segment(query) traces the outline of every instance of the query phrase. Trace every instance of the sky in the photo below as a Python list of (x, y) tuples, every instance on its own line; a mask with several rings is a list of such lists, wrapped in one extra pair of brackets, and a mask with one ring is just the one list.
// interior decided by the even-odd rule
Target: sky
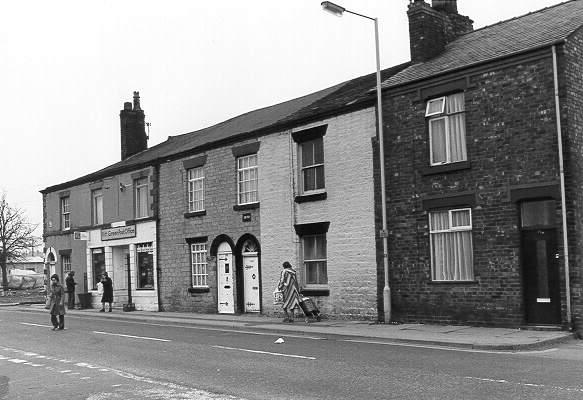
[[(372, 21), (350, 14), (338, 17), (322, 11), (319, 0), (226, 0), (216, 1), (182, 0), (20, 0), (1, 2), (0, 12), (0, 194), (4, 192), (10, 205), (22, 209), (30, 223), (38, 224), (37, 235), (42, 236), (42, 196), (39, 191), (101, 169), (120, 160), (120, 129), (119, 114), (124, 102), (132, 101), (134, 91), (140, 91), (141, 106), (150, 125), (149, 147), (165, 141), (168, 137), (202, 129), (243, 113), (305, 95), (375, 71), (374, 25)], [(346, 9), (379, 19), (381, 69), (410, 60), (407, 15), (408, 0), (337, 0)], [(458, 0), (458, 12), (473, 19), (476, 29), (560, 3), (560, 0)]]

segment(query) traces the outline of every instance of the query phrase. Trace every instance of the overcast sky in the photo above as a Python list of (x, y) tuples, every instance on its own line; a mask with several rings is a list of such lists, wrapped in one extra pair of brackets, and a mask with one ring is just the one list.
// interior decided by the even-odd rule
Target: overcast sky
[[(301, 96), (374, 71), (375, 67), (373, 22), (348, 14), (340, 18), (322, 11), (319, 0), (228, 0), (214, 1), (180, 0), (12, 0), (1, 2), (0, 11), (0, 192), (5, 192), (9, 203), (24, 210), (30, 222), (39, 224), (38, 234), (42, 235), (42, 189), (88, 174), (120, 160), (119, 112), (126, 101), (132, 101), (133, 91), (139, 91), (147, 122), (151, 123), (149, 146), (155, 145), (172, 136), (200, 129), (246, 112)], [(410, 0), (338, 0), (345, 8), (380, 19), (381, 68), (410, 60), (406, 10)], [(475, 29), (559, 3), (555, 0), (458, 0), (458, 11), (474, 20)]]

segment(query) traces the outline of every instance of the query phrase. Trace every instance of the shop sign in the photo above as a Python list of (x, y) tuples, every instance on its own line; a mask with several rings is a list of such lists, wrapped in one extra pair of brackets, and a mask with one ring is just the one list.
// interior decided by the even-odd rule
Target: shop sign
[(101, 240), (103, 241), (110, 240), (114, 240), (118, 239), (136, 237), (136, 225), (130, 225), (126, 226), (112, 228), (102, 229), (101, 232)]

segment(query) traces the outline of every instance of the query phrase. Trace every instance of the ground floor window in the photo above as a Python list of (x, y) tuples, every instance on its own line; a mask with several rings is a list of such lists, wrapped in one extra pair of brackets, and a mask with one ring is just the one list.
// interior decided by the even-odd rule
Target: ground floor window
[(92, 279), (93, 289), (96, 290), (98, 281), (100, 282), (102, 275), (106, 272), (105, 261), (105, 253), (103, 248), (97, 248), (91, 250), (92, 254)]
[(474, 279), (473, 270), (472, 222), (471, 213), (471, 209), (465, 208), (429, 212), (430, 239), (432, 280), (437, 281), (470, 281)]
[(71, 260), (70, 255), (61, 255), (61, 260), (63, 272), (63, 274), (68, 274), (70, 271), (71, 273)]
[(154, 278), (153, 255), (153, 249), (152, 242), (137, 245), (137, 260), (138, 282), (138, 289), (154, 289)]
[(192, 287), (208, 287), (207, 256), (207, 247), (206, 243), (191, 243), (190, 246), (191, 259), (192, 279)]
[(327, 250), (326, 233), (316, 234), (305, 235), (301, 237), (303, 253), (303, 261), (305, 276), (305, 281), (306, 285), (328, 285), (327, 268)]

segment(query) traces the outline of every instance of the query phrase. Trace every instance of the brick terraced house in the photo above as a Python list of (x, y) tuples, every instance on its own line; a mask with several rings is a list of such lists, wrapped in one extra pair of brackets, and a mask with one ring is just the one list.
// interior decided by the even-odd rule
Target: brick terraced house
[(386, 154), (390, 266), (394, 320), (500, 325), (569, 325), (573, 317), (582, 313), (583, 211), (583, 74), (583, 1), (569, 1), (473, 31), (470, 18), (458, 14), (456, 1), (412, 1), (408, 9), (411, 55), (411, 65), (383, 82), (383, 108), (386, 124)]
[[(471, 19), (458, 13), (456, 0), (413, 1), (408, 6), (411, 61), (382, 71), (385, 159), (387, 181), (386, 204), (382, 205), (375, 106), (375, 75), (367, 75), (281, 104), (259, 109), (195, 132), (170, 137), (164, 142), (148, 149), (140, 135), (125, 137), (122, 110), (122, 161), (87, 176), (42, 190), (47, 261), (56, 269), (67, 256), (87, 274), (89, 291), (99, 270), (104, 269), (118, 277), (129, 271), (116, 292), (122, 302), (141, 294), (142, 254), (149, 254), (149, 301), (132, 299), (137, 308), (185, 312), (278, 314), (271, 297), (284, 260), (297, 267), (303, 292), (315, 299), (322, 312), (330, 318), (383, 319), (384, 260), (380, 234), (382, 206), (388, 214), (388, 257), (393, 321), (483, 324), (495, 326), (545, 325), (566, 326), (583, 311), (583, 223), (583, 125), (582, 49), (583, 0), (573, 0), (474, 31)], [(102, 203), (103, 221), (95, 213)]]

